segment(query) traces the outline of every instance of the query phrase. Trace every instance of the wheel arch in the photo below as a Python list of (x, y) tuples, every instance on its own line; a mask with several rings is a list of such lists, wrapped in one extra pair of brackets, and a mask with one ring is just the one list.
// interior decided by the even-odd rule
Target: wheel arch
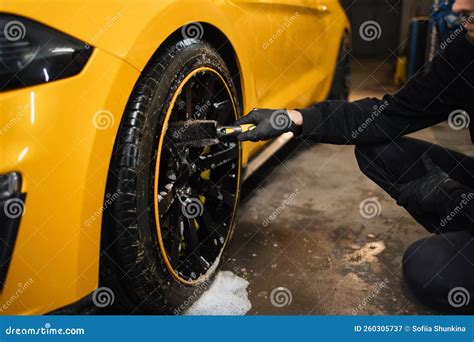
[(240, 62), (236, 51), (233, 45), (227, 36), (220, 30), (217, 27), (207, 23), (202, 23), (204, 28), (204, 34), (203, 39), (212, 45), (225, 61), (228, 67), (238, 95), (240, 107), (238, 111), (242, 112), (243, 108), (242, 108), (244, 99), (243, 96), (243, 83)]
[[(202, 22), (198, 21), (191, 24), (201, 25), (203, 29), (202, 32), (202, 40), (208, 43), (221, 55), (230, 71), (233, 81), (238, 93), (240, 105), (242, 107), (244, 98), (243, 93), (243, 76), (240, 61), (236, 49), (227, 35), (220, 29), (216, 26), (207, 22)], [(183, 39), (183, 31), (188, 24), (184, 24), (169, 34), (167, 38), (162, 42), (159, 45), (150, 58), (145, 66), (145, 69), (155, 57), (166, 50), (167, 47)], [(243, 108), (239, 108), (241, 112)]]
[[(192, 22), (201, 24), (204, 32), (201, 40), (209, 44), (220, 54), (229, 70), (237, 92), (239, 106), (238, 110), (241, 114), (243, 110), (243, 102), (244, 98), (242, 84), (243, 86), (242, 74), (239, 59), (236, 51), (233, 45), (229, 39), (220, 29), (213, 25), (205, 22)], [(176, 43), (184, 39), (182, 31), (186, 25), (183, 25), (170, 34), (165, 40), (161, 42), (145, 64), (139, 76), (133, 86), (129, 98), (133, 95), (134, 90), (141, 80), (141, 76), (156, 60), (162, 54), (167, 53), (167, 50)], [(102, 217), (101, 228), (99, 271), (99, 286), (102, 286), (101, 277), (114, 278), (110, 272), (110, 268), (106, 265), (102, 251), (107, 250), (110, 237), (107, 236), (107, 210), (108, 206), (104, 205), (104, 209)], [(110, 185), (110, 170), (106, 181), (106, 191), (104, 192), (103, 203), (108, 200)], [(113, 145), (112, 151), (116, 150), (117, 137), (118, 131), (117, 131), (115, 141)], [(114, 152), (112, 152), (108, 164), (110, 169)], [(120, 119), (119, 128), (124, 118), (124, 113), (122, 113)]]

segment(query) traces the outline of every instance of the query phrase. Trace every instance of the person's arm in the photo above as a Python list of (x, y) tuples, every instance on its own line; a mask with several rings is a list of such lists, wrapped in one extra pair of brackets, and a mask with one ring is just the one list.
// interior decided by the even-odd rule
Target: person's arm
[(435, 57), (427, 73), (419, 72), (417, 76), (408, 81), (403, 88), (394, 95), (385, 95), (382, 99), (368, 98), (352, 102), (342, 101), (325, 101), (308, 108), (288, 111), (284, 110), (256, 109), (252, 111), (247, 115), (236, 121), (236, 124), (252, 123), (258, 126), (251, 131), (239, 134), (239, 139), (255, 141), (271, 139), (287, 131), (310, 138), (319, 142), (342, 144), (356, 144), (389, 141), (398, 137), (433, 125), (447, 119), (450, 113), (463, 108), (471, 99), (466, 98), (466, 93), (461, 90), (466, 87), (466, 79), (470, 79), (469, 75), (464, 74), (467, 67), (472, 61), (472, 47), (464, 36), (459, 36), (442, 55)]
[(353, 102), (337, 101), (325, 101), (308, 108), (298, 110), (302, 115), (302, 135), (320, 142), (342, 144), (353, 144), (389, 141), (403, 135), (428, 127), (445, 120), (452, 111), (460, 108), (464, 100), (455, 88), (457, 73), (453, 65), (456, 59), (452, 57), (453, 51), (448, 51), (442, 56), (437, 56), (426, 74), (419, 74), (407, 82), (404, 87), (394, 95), (385, 95), (383, 99), (367, 98)]

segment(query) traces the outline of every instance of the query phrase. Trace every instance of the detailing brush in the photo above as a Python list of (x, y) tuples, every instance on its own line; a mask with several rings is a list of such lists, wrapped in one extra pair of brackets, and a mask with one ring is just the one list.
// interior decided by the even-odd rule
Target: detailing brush
[(182, 121), (170, 123), (168, 128), (167, 135), (176, 145), (185, 145), (197, 147), (202, 147), (217, 144), (222, 140), (226, 140), (236, 138), (241, 133), (254, 129), (256, 126), (252, 124), (247, 124), (232, 126), (219, 126), (215, 120), (188, 120), (186, 121)]

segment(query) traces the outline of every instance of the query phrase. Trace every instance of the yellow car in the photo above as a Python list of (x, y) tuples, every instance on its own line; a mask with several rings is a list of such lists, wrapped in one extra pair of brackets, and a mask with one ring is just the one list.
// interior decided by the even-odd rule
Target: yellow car
[(0, 309), (3, 314), (41, 314), (53, 312), (71, 312), (90, 300), (98, 307), (113, 303), (136, 312), (170, 312), (192, 301), (212, 279), (233, 229), (241, 180), (259, 165), (258, 160), (269, 151), (261, 144), (240, 144), (232, 141), (202, 148), (177, 145), (167, 131), (169, 123), (189, 119), (212, 119), (227, 125), (254, 107), (286, 108), (307, 106), (319, 100), (347, 97), (347, 55), (350, 25), (337, 0), (203, 0), (189, 1), (167, 0), (44, 0), (5, 0), (0, 5)]

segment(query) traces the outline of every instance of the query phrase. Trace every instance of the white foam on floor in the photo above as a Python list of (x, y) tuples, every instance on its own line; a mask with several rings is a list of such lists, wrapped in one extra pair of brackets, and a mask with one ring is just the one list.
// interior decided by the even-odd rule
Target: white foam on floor
[(204, 292), (200, 299), (191, 306), (184, 314), (187, 315), (245, 315), (251, 308), (251, 304), (248, 298), (247, 288), (249, 284), (248, 281), (236, 275), (229, 271), (221, 271), (216, 276), (212, 284), (208, 290)]

